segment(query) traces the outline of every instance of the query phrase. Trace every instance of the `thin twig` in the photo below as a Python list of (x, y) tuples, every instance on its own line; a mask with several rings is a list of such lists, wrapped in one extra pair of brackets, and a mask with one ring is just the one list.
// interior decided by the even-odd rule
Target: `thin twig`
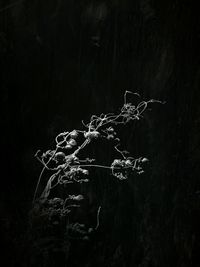
[(96, 231), (98, 229), (99, 225), (99, 216), (101, 208), (101, 206), (99, 206), (97, 213), (97, 223), (95, 229)]

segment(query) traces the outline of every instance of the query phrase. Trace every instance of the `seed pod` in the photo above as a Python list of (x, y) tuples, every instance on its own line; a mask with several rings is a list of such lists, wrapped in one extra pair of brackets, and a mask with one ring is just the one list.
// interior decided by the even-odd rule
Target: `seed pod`
[(65, 147), (65, 149), (69, 150), (70, 149), (73, 147), (69, 144), (68, 143)]
[(112, 164), (113, 165), (121, 165), (122, 163), (123, 162), (119, 159), (115, 159)]
[(78, 132), (75, 130), (73, 130), (70, 134), (71, 139), (72, 138), (76, 138), (78, 136)]
[(78, 143), (73, 139), (71, 139), (66, 143), (71, 146), (74, 146)]
[(85, 138), (93, 139), (94, 138), (95, 139), (99, 137), (100, 133), (97, 131), (89, 131), (84, 133)]

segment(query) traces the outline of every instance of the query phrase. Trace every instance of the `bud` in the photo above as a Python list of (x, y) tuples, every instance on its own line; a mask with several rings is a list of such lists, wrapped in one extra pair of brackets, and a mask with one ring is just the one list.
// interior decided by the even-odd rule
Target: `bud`
[(146, 158), (142, 158), (141, 162), (144, 163), (150, 161)]

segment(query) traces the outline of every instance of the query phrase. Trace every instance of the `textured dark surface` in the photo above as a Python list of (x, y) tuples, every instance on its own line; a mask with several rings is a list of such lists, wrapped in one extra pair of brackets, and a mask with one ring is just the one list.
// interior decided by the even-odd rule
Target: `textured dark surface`
[[(124, 0), (109, 1), (35, 0), (17, 2), (0, 0), (0, 30), (1, 138), (1, 193), (0, 197), (1, 219), (1, 237), (4, 266), (67, 266), (71, 266), (170, 267), (188, 267), (199, 266), (198, 244), (200, 243), (200, 185), (199, 170), (200, 148), (199, 136), (200, 124), (200, 110), (199, 106), (200, 94), (200, 55), (199, 50), (200, 40), (199, 11), (192, 1)], [(81, 127), (80, 120), (89, 118), (91, 114), (114, 111), (122, 102), (122, 97), (125, 89), (140, 93), (144, 99), (153, 98), (167, 101), (165, 105), (154, 105), (143, 120), (123, 132), (125, 144), (134, 155), (145, 156), (150, 159), (150, 163), (144, 175), (133, 177), (123, 183), (102, 179), (93, 184), (97, 193), (97, 197), (105, 211), (102, 215), (102, 224), (98, 232), (89, 243), (76, 242), (71, 245), (69, 256), (54, 254), (41, 261), (33, 251), (27, 237), (28, 227), (28, 215), (40, 167), (33, 157), (37, 149), (49, 149), (56, 134), (63, 130)], [(105, 151), (100, 151), (101, 157)]]

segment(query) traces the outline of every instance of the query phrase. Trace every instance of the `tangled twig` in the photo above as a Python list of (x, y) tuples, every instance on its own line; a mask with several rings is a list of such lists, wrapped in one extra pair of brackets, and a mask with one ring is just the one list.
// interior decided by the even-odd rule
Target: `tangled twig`
[[(79, 207), (81, 205), (73, 204), (67, 204), (69, 201), (73, 203), (84, 199), (83, 195), (70, 195), (64, 200), (59, 198), (49, 199), (52, 190), (59, 185), (65, 185), (71, 183), (82, 183), (89, 182), (89, 170), (92, 168), (100, 168), (110, 170), (111, 174), (118, 179), (121, 180), (127, 179), (130, 173), (135, 171), (136, 173), (140, 174), (144, 172), (142, 164), (148, 160), (147, 158), (141, 157), (140, 158), (128, 157), (129, 152), (125, 150), (120, 150), (120, 139), (117, 134), (115, 128), (119, 125), (124, 125), (131, 121), (138, 120), (141, 118), (149, 103), (153, 103), (155, 102), (162, 103), (162, 102), (155, 100), (142, 101), (135, 105), (127, 101), (128, 95), (135, 95), (140, 98), (139, 94), (126, 91), (124, 95), (124, 102), (118, 114), (111, 113), (105, 114), (103, 113), (98, 116), (96, 115), (92, 115), (88, 123), (82, 122), (85, 129), (62, 132), (56, 136), (55, 141), (56, 145), (54, 150), (49, 150), (43, 153), (39, 150), (35, 155), (38, 160), (43, 166), (36, 187), (33, 200), (33, 204), (38, 201), (47, 202), (52, 205), (59, 204), (60, 208), (56, 210), (62, 217), (71, 212), (71, 209)], [(91, 143), (96, 139), (111, 140), (115, 141), (114, 150), (119, 155), (119, 159), (114, 159), (110, 165), (103, 165), (94, 163), (96, 159), (84, 158), (80, 158), (80, 151), (82, 151)], [(52, 172), (40, 197), (37, 196), (42, 178), (45, 171)], [(99, 207), (97, 214), (97, 224), (94, 229), (99, 228), (99, 216), (101, 207)], [(80, 233), (82, 230), (78, 229)]]

